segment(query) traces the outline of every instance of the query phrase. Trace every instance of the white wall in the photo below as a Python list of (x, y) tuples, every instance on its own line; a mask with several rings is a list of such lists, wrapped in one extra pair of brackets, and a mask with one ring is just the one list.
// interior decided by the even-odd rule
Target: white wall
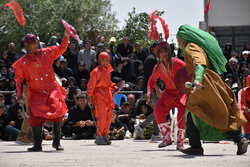
[[(211, 0), (211, 9), (208, 13), (208, 25), (209, 27), (222, 26), (249, 26), (250, 24), (250, 0)], [(206, 0), (205, 0), (205, 2), (206, 4)]]

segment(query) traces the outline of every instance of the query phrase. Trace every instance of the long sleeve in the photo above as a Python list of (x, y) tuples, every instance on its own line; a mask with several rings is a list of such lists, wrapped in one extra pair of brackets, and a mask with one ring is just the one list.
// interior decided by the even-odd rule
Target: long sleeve
[(61, 44), (62, 45), (49, 47), (52, 49), (52, 53), (51, 56), (53, 60), (55, 60), (59, 57), (67, 50), (68, 42), (69, 38), (65, 36), (64, 37), (61, 43)]
[(16, 87), (18, 95), (19, 96), (21, 96), (23, 91), (22, 90), (23, 80), (25, 79), (24, 77), (24, 73), (22, 65), (22, 61), (20, 60), (18, 61), (11, 66), (15, 69), (15, 77)]
[(150, 77), (148, 82), (147, 89), (148, 89), (147, 92), (151, 92), (149, 93), (153, 94), (155, 83), (156, 85), (157, 80), (159, 77), (159, 73), (157, 72), (158, 66), (156, 65), (153, 70), (151, 77)]
[(193, 81), (199, 81), (197, 82), (202, 83), (204, 77), (205, 67), (204, 65), (196, 65), (195, 68), (195, 80)]
[(94, 91), (96, 86), (97, 78), (97, 72), (94, 70), (93, 70), (90, 75), (90, 79), (87, 85), (88, 89), (87, 90), (87, 95), (89, 96), (93, 96)]

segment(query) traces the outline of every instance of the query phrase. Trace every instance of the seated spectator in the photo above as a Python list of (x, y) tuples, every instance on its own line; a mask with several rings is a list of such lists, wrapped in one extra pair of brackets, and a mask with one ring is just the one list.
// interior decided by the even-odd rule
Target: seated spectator
[(63, 55), (66, 60), (67, 60), (67, 64), (70, 69), (74, 72), (77, 70), (76, 66), (77, 68), (78, 58), (78, 52), (76, 50), (76, 44), (73, 40), (73, 42), (70, 42), (69, 46), (69, 50), (65, 53)]
[(71, 76), (75, 76), (74, 75), (73, 71), (69, 68), (67, 66), (67, 60), (66, 59), (62, 59), (61, 61), (60, 59), (60, 65), (59, 72), (58, 76), (61, 78), (64, 78), (62, 77), (67, 78)]
[(80, 51), (78, 57), (78, 64), (81, 61), (83, 61), (85, 65), (85, 68), (88, 70), (92, 70), (95, 66), (97, 62), (96, 56), (96, 52), (95, 51), (91, 49), (91, 42), (90, 40), (86, 40), (85, 44), (85, 48), (81, 50)]
[(238, 62), (236, 58), (230, 58), (229, 62), (227, 63), (226, 68), (227, 70), (226, 75), (230, 73), (231, 75), (232, 73), (233, 79), (233, 83), (235, 83), (236, 82), (238, 77), (238, 73), (237, 64)]
[(117, 118), (117, 115), (115, 110), (113, 110), (112, 113), (112, 119), (110, 127), (109, 136), (109, 140), (123, 140), (125, 136), (124, 126), (122, 124)]
[(78, 104), (73, 106), (69, 111), (68, 119), (67, 120), (64, 125), (62, 130), (63, 134), (67, 137), (71, 137), (73, 133), (75, 134), (73, 137), (73, 139), (94, 139), (94, 135), (96, 130), (95, 125), (93, 121), (91, 110), (88, 104), (87, 103), (87, 98), (86, 94), (81, 94), (77, 96), (77, 98)]
[(232, 44), (230, 43), (226, 43), (224, 47), (223, 54), (228, 61), (229, 61), (229, 60), (231, 57), (232, 48)]
[(143, 64), (147, 56), (147, 54), (145, 50), (141, 49), (141, 44), (138, 42), (136, 42), (135, 45), (135, 50), (134, 54), (136, 55), (137, 59), (141, 61)]
[(73, 77), (69, 77), (67, 81), (68, 89), (68, 99), (67, 97), (66, 103), (68, 107), (69, 108), (70, 108), (76, 104), (77, 100), (77, 90), (79, 89), (77, 85), (76, 84), (75, 78)]
[(242, 63), (245, 62), (246, 62), (246, 64), (250, 63), (250, 51), (243, 51), (242, 54), (239, 59), (239, 66), (242, 66)]
[(14, 43), (10, 43), (8, 46), (7, 56), (8, 54), (7, 59), (9, 60), (10, 64), (6, 64), (7, 66), (5, 67), (10, 68), (11, 68), (11, 66), (17, 59), (17, 55), (15, 51), (16, 47), (15, 49), (15, 44)]
[(8, 140), (9, 139), (6, 134), (5, 131), (5, 127), (9, 124), (8, 121), (8, 116), (7, 112), (4, 111), (4, 107), (3, 103), (0, 103), (0, 139), (4, 140)]
[(127, 96), (127, 100), (129, 103), (129, 107), (130, 113), (133, 113), (135, 109), (135, 101), (136, 103), (135, 95), (133, 94), (128, 94)]
[(22, 110), (22, 108), (19, 104), (19, 102), (17, 102), (11, 105), (10, 106), (7, 111), (8, 115), (8, 120), (9, 124), (5, 127), (6, 135), (7, 133), (10, 137), (10, 140), (15, 141), (20, 132), (23, 120), (24, 114)]
[(87, 80), (87, 83), (90, 77), (90, 72), (89, 70), (85, 68), (85, 65), (83, 61), (80, 61), (77, 66), (77, 70), (75, 74), (75, 77), (78, 85), (80, 88), (80, 83), (83, 78)]
[[(58, 37), (56, 36), (52, 36), (49, 41), (47, 46), (49, 47), (52, 46), (59, 46), (60, 45), (57, 41)], [(62, 54), (57, 60), (59, 60), (63, 59), (63, 58)]]
[(128, 42), (130, 42), (130, 38), (128, 37), (124, 37), (123, 39), (123, 43), (118, 44), (117, 49), (117, 55), (121, 58), (121, 62), (122, 61), (131, 54), (133, 53), (133, 46)]
[(153, 111), (153, 110), (152, 106), (151, 106), (147, 104), (145, 99), (139, 99), (137, 103), (135, 108), (134, 117), (137, 119), (146, 119)]
[[(7, 67), (10, 68), (13, 62), (11, 62), (11, 61), (8, 57), (7, 51), (4, 51), (1, 57), (0, 56), (0, 60), (4, 61), (0, 64), (3, 64)], [(5, 63), (3, 63), (3, 62), (4, 62)]]
[(137, 75), (138, 76), (140, 72), (139, 66), (140, 68), (141, 62), (142, 61), (135, 59), (136, 55), (134, 54), (130, 54), (128, 59), (125, 60), (121, 71), (122, 77), (126, 82), (130, 82), (135, 83)]
[(134, 128), (135, 120), (133, 117), (133, 116), (130, 112), (129, 107), (130, 103), (128, 102), (123, 102), (121, 105), (121, 109), (118, 114), (118, 118), (121, 122), (123, 125), (125, 129), (126, 135), (130, 136), (131, 137), (134, 132)]
[(87, 79), (83, 78), (82, 78), (80, 82), (80, 87), (79, 87), (81, 91), (87, 91), (87, 83), (88, 83)]
[(2, 76), (0, 76), (0, 91), (6, 91), (8, 87), (8, 81), (6, 77)]
[(101, 43), (101, 42), (97, 44), (96, 53), (96, 58), (98, 61), (99, 55), (100, 53), (104, 51), (105, 51), (104, 48), (104, 43)]

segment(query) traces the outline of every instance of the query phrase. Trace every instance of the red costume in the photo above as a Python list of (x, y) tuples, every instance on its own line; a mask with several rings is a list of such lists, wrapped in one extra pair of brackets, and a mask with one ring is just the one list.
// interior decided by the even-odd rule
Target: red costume
[(244, 112), (245, 108), (248, 107), (246, 108), (250, 109), (250, 75), (248, 75), (247, 80), (247, 88), (241, 90), (244, 91), (244, 95), (242, 91), (241, 93), (240, 103), (241, 105), (241, 110), (242, 110), (244, 115), (247, 120), (247, 123), (243, 124), (243, 128), (247, 135), (248, 134), (249, 136), (250, 132), (250, 113), (246, 114), (248, 113)]
[[(165, 89), (162, 95), (155, 105), (154, 110), (155, 118), (163, 136), (163, 140), (164, 146), (169, 145), (172, 143), (170, 136), (169, 128), (167, 124), (167, 120), (166, 118), (169, 113), (171, 109), (175, 107), (178, 108), (178, 116), (177, 114), (178, 126), (179, 130), (178, 131), (178, 135), (177, 148), (182, 147), (184, 138), (185, 120), (184, 116), (185, 114), (185, 110), (186, 94), (180, 93), (177, 89), (175, 85), (174, 80), (176, 72), (184, 67), (185, 67), (185, 63), (179, 59), (175, 58), (172, 58), (172, 70), (170, 71), (168, 65), (169, 67), (169, 63), (168, 63), (166, 68), (162, 61), (155, 66), (153, 70), (153, 72), (148, 82), (148, 93), (149, 91), (152, 95), (153, 94), (154, 86), (156, 83), (158, 78), (160, 78), (164, 81), (165, 85)], [(159, 147), (161, 147), (160, 144)]]
[(54, 61), (55, 60), (66, 51), (68, 43), (68, 37), (64, 37), (62, 42), (60, 46), (54, 46), (42, 49), (36, 51), (35, 55), (31, 54), (27, 54), (12, 65), (15, 70), (15, 79), (17, 87), (17, 92), (19, 96), (22, 95), (22, 87), (24, 79), (28, 85), (29, 105), (30, 116), (29, 119), (29, 124), (34, 127), (42, 125), (45, 121), (52, 122), (61, 122), (62, 116), (68, 111), (65, 101), (66, 95), (62, 87), (58, 83), (55, 78), (54, 70), (52, 66)]
[[(112, 108), (114, 108), (114, 103), (112, 95), (112, 89), (115, 85), (115, 84), (111, 82), (111, 73), (113, 70), (112, 66), (108, 63), (107, 68), (103, 66), (99, 65), (92, 71), (90, 75), (90, 79), (87, 86), (88, 87), (87, 91), (87, 95), (92, 97), (92, 100), (95, 110), (94, 109), (95, 116), (97, 120), (97, 127), (100, 132), (100, 135), (98, 131), (95, 133), (99, 136), (108, 136), (109, 128), (111, 123), (112, 117)], [(98, 63), (102, 59), (109, 59), (109, 57), (108, 53), (104, 52), (102, 52), (99, 56)]]

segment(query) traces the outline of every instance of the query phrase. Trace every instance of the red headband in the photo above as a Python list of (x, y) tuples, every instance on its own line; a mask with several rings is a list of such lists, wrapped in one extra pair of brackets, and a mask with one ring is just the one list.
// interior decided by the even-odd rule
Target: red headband
[(110, 57), (108, 53), (106, 52), (101, 52), (99, 55), (98, 62), (99, 64), (102, 59), (106, 59), (110, 60)]

